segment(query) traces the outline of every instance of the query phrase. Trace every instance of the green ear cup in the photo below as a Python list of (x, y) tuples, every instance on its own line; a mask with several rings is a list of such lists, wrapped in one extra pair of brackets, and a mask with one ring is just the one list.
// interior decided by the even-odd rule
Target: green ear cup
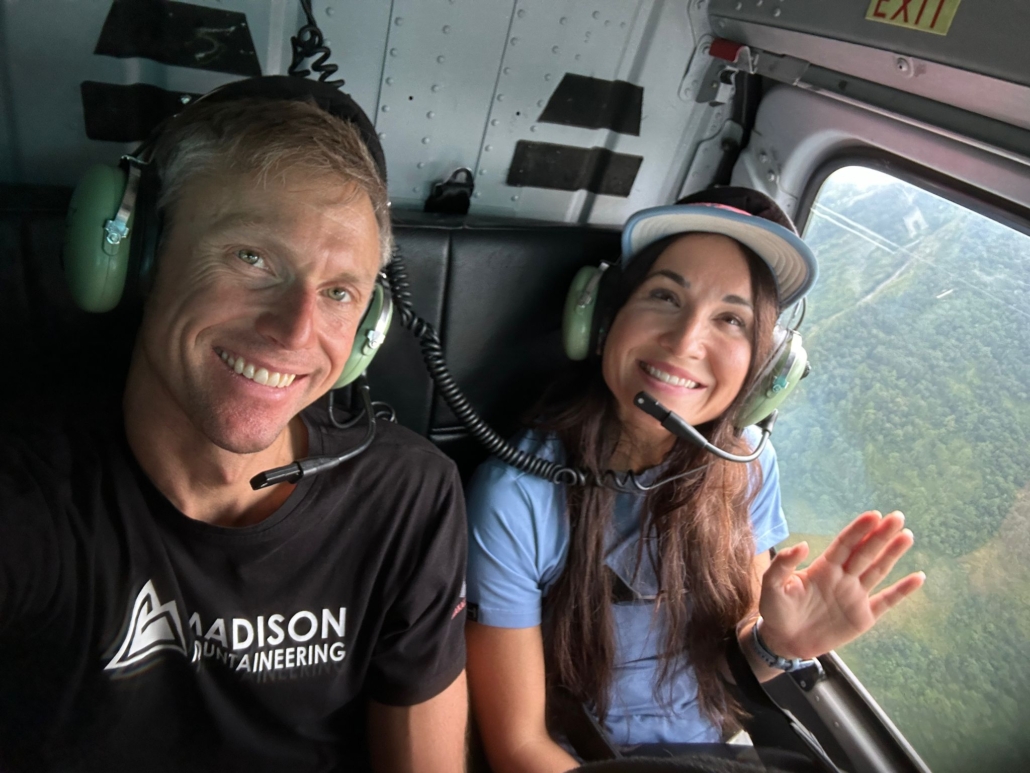
[[(105, 232), (105, 223), (116, 216), (126, 188), (127, 177), (124, 170), (104, 165), (94, 165), (85, 174), (75, 189), (68, 209), (63, 257), (65, 273), (73, 299), (82, 309), (93, 312), (104, 312), (112, 309), (118, 304), (124, 289), (129, 258), (131, 240), (127, 235), (116, 244), (110, 242)], [(134, 218), (130, 216), (127, 225), (131, 229)]]
[(358, 328), (350, 355), (333, 389), (345, 386), (360, 376), (368, 367), (384, 340), (391, 321), (393, 308), (392, 299), (381, 282), (376, 281), (372, 300)]
[(779, 407), (786, 398), (808, 373), (808, 359), (799, 334), (794, 331), (787, 331), (785, 340), (774, 356), (771, 365), (762, 376), (753, 393), (739, 411), (734, 424), (740, 429), (759, 422)]
[(564, 351), (571, 360), (580, 361), (588, 358), (592, 333), (593, 320), (597, 299), (599, 282), (604, 269), (588, 266), (580, 269), (574, 278), (567, 295), (564, 308), (562, 330)]

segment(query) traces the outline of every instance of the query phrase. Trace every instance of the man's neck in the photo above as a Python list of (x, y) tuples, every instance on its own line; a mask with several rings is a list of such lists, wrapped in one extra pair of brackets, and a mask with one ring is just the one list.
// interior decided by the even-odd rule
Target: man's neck
[(300, 416), (295, 416), (270, 446), (259, 452), (244, 454), (228, 451), (215, 445), (199, 431), (164, 389), (135, 364), (130, 369), (123, 401), (123, 411), (127, 441), (138, 463), (154, 485), (178, 510), (192, 519), (220, 526), (245, 526), (260, 522), (275, 512), (285, 501), (294, 488), (293, 484), (280, 484), (264, 490), (254, 491), (249, 482), (254, 475), (272, 468), (288, 464), (307, 453), (307, 430)]

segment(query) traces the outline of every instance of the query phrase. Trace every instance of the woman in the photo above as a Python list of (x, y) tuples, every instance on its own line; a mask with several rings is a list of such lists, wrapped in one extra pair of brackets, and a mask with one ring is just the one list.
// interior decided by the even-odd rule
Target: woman
[(589, 358), (568, 388), (551, 398), (521, 448), (580, 469), (634, 471), (636, 483), (652, 489), (559, 486), (491, 459), (475, 474), (468, 500), (470, 526), (468, 667), (473, 709), (495, 773), (565, 771), (579, 764), (548, 732), (545, 717), (547, 688), (559, 685), (590, 706), (614, 744), (718, 742), (742, 713), (725, 685), (725, 633), (734, 630), (757, 678), (772, 679), (787, 660), (817, 656), (860, 635), (885, 611), (922, 585), (923, 574), (913, 574), (874, 595), (869, 594), (913, 543), (900, 513), (860, 515), (805, 571), (796, 569), (809, 552), (804, 542), (770, 556), (770, 548), (788, 535), (780, 501), (775, 453), (769, 445), (751, 465), (725, 461), (675, 437), (633, 404), (636, 393), (646, 390), (724, 450), (743, 455), (756, 445), (758, 432), (733, 427), (757, 384), (765, 382), (777, 315), (802, 297), (815, 279), (815, 260), (790, 221), (770, 198), (749, 189), (727, 188), (700, 193), (673, 206), (646, 210), (630, 219), (623, 234), (623, 260), (600, 279)]

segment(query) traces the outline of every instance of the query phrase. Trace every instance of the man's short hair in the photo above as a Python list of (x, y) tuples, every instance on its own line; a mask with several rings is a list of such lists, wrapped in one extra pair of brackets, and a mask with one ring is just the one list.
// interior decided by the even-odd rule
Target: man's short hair
[(153, 159), (160, 179), (159, 210), (169, 215), (185, 187), (195, 177), (228, 172), (255, 173), (262, 182), (295, 168), (310, 171), (314, 176), (339, 176), (341, 184), (351, 183), (369, 196), (378, 223), (381, 267), (390, 261), (393, 243), (386, 186), (356, 126), (325, 111), (310, 100), (270, 100), (245, 98), (231, 101), (198, 102), (173, 119), (155, 142)]

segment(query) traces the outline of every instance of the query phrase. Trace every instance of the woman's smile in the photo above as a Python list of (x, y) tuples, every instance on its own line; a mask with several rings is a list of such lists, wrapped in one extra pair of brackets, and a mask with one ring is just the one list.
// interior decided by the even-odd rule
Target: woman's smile
[(642, 371), (653, 378), (668, 386), (691, 390), (699, 390), (706, 386), (690, 374), (685, 373), (674, 367), (662, 364), (656, 365), (642, 360), (639, 364)]

